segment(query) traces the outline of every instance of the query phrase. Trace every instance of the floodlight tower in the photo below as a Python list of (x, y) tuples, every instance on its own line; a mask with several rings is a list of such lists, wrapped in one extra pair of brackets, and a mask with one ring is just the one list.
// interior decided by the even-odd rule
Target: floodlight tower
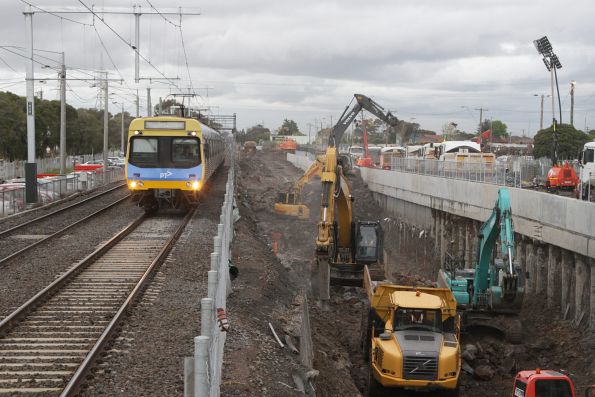
[(560, 98), (557, 75), (557, 69), (561, 69), (562, 66), (557, 56), (553, 51), (551, 44), (546, 36), (541, 37), (543, 38), (538, 39), (533, 42), (539, 54), (543, 56), (543, 61), (547, 69), (551, 75), (551, 94), (552, 100), (553, 138), (554, 144), (552, 160), (555, 165), (557, 161), (557, 141), (555, 111), (554, 86), (554, 78), (556, 83), (556, 89), (558, 94), (559, 114), (560, 123), (562, 123), (561, 103)]

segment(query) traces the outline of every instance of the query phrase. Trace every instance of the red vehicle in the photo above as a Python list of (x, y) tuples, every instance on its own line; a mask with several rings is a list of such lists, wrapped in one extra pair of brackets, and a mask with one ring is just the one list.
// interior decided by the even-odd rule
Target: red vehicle
[[(512, 390), (512, 397), (577, 397), (573, 382), (567, 375), (551, 370), (543, 370), (538, 369), (534, 370), (529, 370), (521, 371), (516, 375), (514, 384)], [(585, 397), (591, 397), (595, 396), (595, 385), (591, 385), (585, 392)]]
[(573, 168), (567, 163), (562, 166), (554, 165), (548, 172), (547, 176), (546, 187), (549, 190), (573, 190), (577, 187), (579, 183), (579, 179), (576, 174)]
[(294, 152), (297, 148), (297, 143), (296, 141), (292, 139), (286, 138), (279, 144), (279, 147), (280, 149)]

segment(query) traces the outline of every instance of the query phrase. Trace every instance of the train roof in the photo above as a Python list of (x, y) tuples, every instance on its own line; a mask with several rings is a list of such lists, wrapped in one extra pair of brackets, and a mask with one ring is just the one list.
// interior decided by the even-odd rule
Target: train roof
[[(145, 122), (168, 122), (172, 123), (179, 122), (184, 122), (184, 128), (175, 128), (173, 129), (186, 130), (198, 130), (204, 137), (208, 137), (212, 139), (222, 138), (221, 134), (216, 130), (204, 124), (197, 119), (191, 118), (172, 116), (155, 116), (153, 117), (146, 117), (136, 118), (131, 121), (129, 128), (129, 130), (149, 130), (153, 128), (145, 128), (146, 126)], [(154, 128), (156, 130), (160, 130), (160, 128)]]

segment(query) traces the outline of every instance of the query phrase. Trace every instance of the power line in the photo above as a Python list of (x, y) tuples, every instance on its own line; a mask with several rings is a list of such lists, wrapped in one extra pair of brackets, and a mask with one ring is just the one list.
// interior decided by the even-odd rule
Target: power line
[[(188, 59), (185, 45), (184, 38), (181, 26), (179, 28), (181, 40), (185, 61), (185, 63), (187, 71), (190, 84), (190, 87), (194, 95), (197, 96), (197, 93), (196, 92), (194, 88), (192, 79), (191, 74), (189, 68)], [(200, 95), (198, 95), (200, 97), (203, 99)]]
[(13, 72), (18, 73), (16, 70), (1, 57), (0, 56), (0, 61), (1, 61), (9, 68), (13, 71)]
[(110, 53), (104, 43), (95, 25), (93, 25), (94, 30), (98, 38), (100, 43), (113, 66), (124, 82), (124, 83), (128, 89), (132, 91), (132, 88), (127, 85), (122, 74), (116, 65)]
[(61, 16), (55, 13), (48, 11), (47, 10), (35, 5), (28, 2), (24, 0), (20, 0), (21, 2), (26, 4), (38, 10), (51, 15), (55, 17), (59, 18), (62, 20), (66, 20), (73, 23), (79, 24), (85, 26), (92, 26), (92, 25)]
[(171, 21), (166, 17), (156, 8), (153, 5), (149, 0), (146, 0), (146, 1), (150, 6), (153, 10), (155, 10), (157, 14), (158, 14), (167, 22), (173, 26), (177, 28), (181, 28), (181, 24), (179, 25), (178, 25)]
[(124, 38), (114, 29), (100, 16), (83, 2), (82, 0), (78, 0), (86, 9), (96, 17), (123, 42), (132, 49), (146, 62), (162, 76), (165, 80), (169, 81), (172, 86), (179, 88), (174, 82), (163, 73), (145, 57), (139, 52), (139, 50)]
[[(19, 53), (8, 48), (6, 47), (8, 46), (0, 46), (0, 49), (2, 49), (6, 51), (21, 57), (27, 59), (32, 59), (27, 56)], [(40, 65), (45, 66), (46, 66), (46, 64), (38, 61), (33, 58), (32, 61)]]

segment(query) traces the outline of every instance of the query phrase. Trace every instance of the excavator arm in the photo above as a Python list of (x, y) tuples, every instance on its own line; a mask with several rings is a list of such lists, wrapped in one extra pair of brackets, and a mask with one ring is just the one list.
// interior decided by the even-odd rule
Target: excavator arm
[(283, 192), (278, 195), (278, 199), (274, 206), (274, 211), (279, 214), (293, 216), (303, 219), (309, 219), (309, 209), (301, 200), (301, 192), (304, 186), (316, 175), (320, 175), (322, 166), (324, 161), (324, 156), (317, 156), (316, 160), (310, 166), (304, 173), (293, 185), (287, 192)]
[[(514, 264), (514, 229), (513, 225), (509, 191), (505, 187), (498, 190), (498, 197), (490, 218), (481, 226), (479, 234), (478, 259), (475, 275), (473, 301), (474, 305), (482, 305), (482, 300), (491, 286), (495, 286), (499, 270), (504, 271), (501, 285), (502, 297), (506, 300), (514, 300), (518, 290), (518, 276)], [(498, 236), (500, 240), (500, 247), (504, 266), (500, 269), (490, 265)]]
[(357, 101), (348, 112), (349, 104), (345, 109), (338, 122), (333, 128), (329, 137), (328, 147), (338, 147), (345, 132), (350, 125), (361, 110), (366, 110), (393, 127), (397, 125), (398, 120), (390, 111), (385, 112), (384, 108), (367, 96), (360, 94), (355, 94), (353, 98)]

